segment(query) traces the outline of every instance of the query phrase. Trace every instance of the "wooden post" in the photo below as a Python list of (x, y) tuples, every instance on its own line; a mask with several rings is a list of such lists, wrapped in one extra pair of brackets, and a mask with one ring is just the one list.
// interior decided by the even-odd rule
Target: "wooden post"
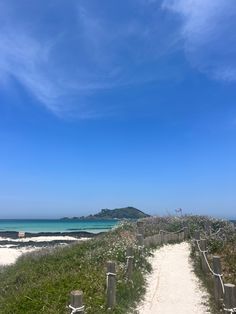
[(164, 243), (164, 234), (161, 230), (160, 235), (160, 244), (163, 245)]
[[(220, 304), (220, 300), (222, 299), (223, 295), (222, 287), (220, 278), (218, 277), (220, 276), (214, 276), (214, 294), (215, 300), (219, 306)], [(215, 274), (221, 274), (222, 272), (220, 257), (218, 256), (213, 256), (213, 270)]]
[(164, 244), (167, 244), (168, 242), (168, 236), (165, 232), (164, 234), (164, 238), (163, 236), (164, 242)]
[(156, 245), (160, 245), (161, 243), (161, 236), (158, 234), (155, 235), (156, 241)]
[(148, 238), (144, 238), (144, 247), (148, 247)]
[(149, 236), (148, 239), (148, 244), (150, 248), (152, 245), (152, 236)]
[(235, 233), (235, 224), (232, 222), (230, 222), (229, 225), (233, 233), (234, 231)]
[(200, 231), (194, 231), (194, 239), (196, 240), (200, 240)]
[(172, 241), (175, 242), (176, 242), (176, 234), (175, 232), (172, 236)]
[(176, 242), (179, 242), (179, 233), (176, 233)]
[(178, 233), (178, 242), (181, 242), (181, 233)]
[(148, 237), (149, 239), (149, 246), (150, 248), (153, 244), (153, 237), (152, 236)]
[(224, 284), (225, 293), (224, 296), (224, 302), (225, 314), (228, 314), (230, 309), (236, 308), (236, 294), (235, 285), (231, 284)]
[(144, 235), (144, 222), (142, 221), (137, 221), (137, 233), (140, 234)]
[(172, 242), (175, 242), (176, 240), (176, 234), (178, 233), (173, 233), (172, 236)]
[(194, 231), (195, 246), (195, 252), (199, 252), (199, 254), (200, 254), (197, 243), (197, 241), (201, 240), (200, 239), (200, 231)]
[(174, 236), (175, 242), (179, 242), (179, 233), (175, 233)]
[(109, 309), (113, 309), (115, 307), (116, 303), (116, 275), (115, 262), (109, 261), (107, 263), (107, 305)]
[(158, 235), (154, 234), (156, 235), (153, 235), (153, 242), (156, 247), (158, 244)]
[(208, 235), (211, 235), (211, 225), (209, 221), (207, 222), (206, 223), (204, 227), (205, 231)]
[(76, 313), (84, 314), (83, 297), (83, 292), (78, 290), (77, 290), (70, 292), (70, 305), (71, 313), (73, 313), (73, 309), (77, 309)]
[(157, 235), (155, 235), (157, 234), (153, 235), (153, 242), (156, 247), (157, 243)]
[(184, 227), (183, 229), (185, 230), (183, 230), (184, 234), (184, 240), (187, 240), (189, 237), (189, 231), (188, 227)]
[(144, 238), (142, 234), (137, 234), (136, 236), (137, 244), (138, 246), (143, 247), (144, 243)]
[(177, 236), (176, 235), (178, 234), (174, 233), (173, 236), (173, 241), (176, 242)]
[[(207, 273), (208, 272), (208, 268), (207, 264), (205, 260), (204, 253), (202, 253), (200, 254), (201, 264), (202, 270)], [(200, 242), (200, 247), (202, 251), (205, 251), (206, 251), (206, 241), (205, 239), (201, 239)], [(205, 252), (205, 256), (206, 256), (206, 252)]]
[(126, 251), (127, 265), (127, 273), (126, 271), (127, 279), (130, 281), (132, 279), (133, 267), (133, 262), (134, 258), (133, 253), (133, 249), (132, 247), (128, 247)]

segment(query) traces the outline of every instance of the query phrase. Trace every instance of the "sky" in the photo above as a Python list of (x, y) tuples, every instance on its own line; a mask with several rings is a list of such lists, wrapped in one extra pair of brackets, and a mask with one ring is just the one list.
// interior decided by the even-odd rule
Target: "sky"
[(0, 218), (59, 218), (63, 216), (78, 216), (94, 213), (103, 208), (134, 206), (151, 214), (158, 215), (175, 214), (175, 209), (181, 207), (186, 214), (203, 214), (236, 219), (236, 35), (236, 0), (128, 0), (124, 1), (102, 0), (43, 0), (39, 1), (23, 0), (0, 0)]

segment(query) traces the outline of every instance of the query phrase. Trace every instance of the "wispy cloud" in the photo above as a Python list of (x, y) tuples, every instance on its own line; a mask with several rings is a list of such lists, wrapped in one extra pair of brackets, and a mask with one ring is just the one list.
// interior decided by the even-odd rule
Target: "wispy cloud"
[[(78, 3), (73, 1), (62, 5), (62, 1), (55, 1), (59, 10), (54, 10), (54, 6), (45, 7), (41, 4), (34, 4), (22, 1), (20, 14), (17, 0), (8, 3), (0, 1), (1, 10), (0, 15), (1, 19), (0, 26), (0, 76), (1, 80), (9, 81), (13, 77), (36, 99), (49, 110), (60, 116), (73, 116), (90, 117), (99, 116), (104, 112), (110, 112), (112, 108), (104, 108), (104, 104), (91, 105), (90, 97), (96, 93), (100, 93), (107, 90), (151, 81), (166, 78), (168, 70), (153, 71), (153, 63), (169, 49), (170, 41), (164, 40), (165, 36), (157, 36), (159, 31), (154, 17), (147, 22), (143, 19), (142, 4), (137, 5), (131, 0), (126, 3), (126, 11), (130, 10), (125, 17), (122, 6), (117, 6), (117, 10), (120, 10), (120, 18), (117, 18), (116, 12), (110, 13), (109, 6), (100, 12), (91, 2)], [(62, 22), (44, 24), (44, 20), (47, 15)], [(37, 18), (32, 14), (37, 10)], [(64, 20), (66, 10), (68, 18)], [(136, 17), (132, 16), (135, 9)], [(54, 0), (49, 3), (53, 4)]]
[(201, 72), (205, 73), (211, 77), (219, 80), (230, 81), (236, 81), (236, 61), (235, 57), (236, 53), (236, 37), (233, 30), (236, 28), (236, 2), (233, 0), (218, 0), (214, 1), (210, 0), (164, 0), (163, 5), (163, 9), (166, 9), (179, 16), (181, 21), (180, 38), (183, 42), (183, 46), (187, 58), (192, 65), (194, 67), (198, 68)]
[(40, 102), (45, 103), (52, 109), (55, 101), (61, 95), (61, 90), (57, 84), (54, 84), (50, 77), (50, 73), (47, 73), (47, 67), (50, 61), (50, 46), (45, 43), (44, 45), (33, 38), (24, 33), (18, 32), (10, 32), (6, 30), (0, 34), (0, 41), (1, 45), (0, 56), (0, 65), (1, 73), (7, 76), (15, 78), (37, 97)]
[[(182, 43), (187, 58), (192, 65), (201, 71), (216, 79), (231, 81), (236, 81), (236, 62), (234, 57), (236, 52), (236, 40), (232, 30), (236, 27), (235, 10), (234, 0), (164, 0), (163, 2), (143, 0), (136, 1), (128, 0), (124, 7), (122, 3), (111, 8), (105, 4), (102, 9), (94, 2), (84, 2), (51, 0), (47, 5), (40, 3), (30, 2), (22, 0), (19, 8), (18, 0), (7, 2), (0, 0), (0, 80), (6, 84), (11, 84), (11, 78), (16, 79), (39, 103), (52, 112), (59, 116), (74, 116), (83, 118), (96, 117), (114, 110), (101, 102), (94, 104), (91, 99), (109, 90), (143, 83), (175, 78), (181, 71), (176, 70), (176, 63), (172, 69), (168, 59)], [(180, 19), (176, 20), (168, 17), (174, 13)]]

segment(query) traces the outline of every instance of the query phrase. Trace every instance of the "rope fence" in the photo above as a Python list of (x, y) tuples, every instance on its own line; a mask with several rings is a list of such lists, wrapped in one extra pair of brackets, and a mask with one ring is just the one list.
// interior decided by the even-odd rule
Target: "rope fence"
[[(232, 284), (228, 284), (224, 283), (223, 278), (224, 277), (221, 270), (221, 262), (219, 256), (213, 256), (213, 266), (211, 267), (210, 263), (207, 257), (208, 250), (206, 244), (206, 239), (200, 239), (200, 231), (195, 231), (194, 236), (193, 242), (195, 242), (195, 247), (200, 254), (201, 267), (204, 273), (209, 272), (213, 276), (214, 280), (214, 296), (218, 306), (226, 313), (236, 313), (236, 287)], [(216, 232), (212, 234), (210, 232), (210, 237), (218, 235), (224, 229), (220, 228)]]
[[(207, 240), (201, 238), (200, 231), (196, 230), (192, 239), (194, 245), (196, 250), (199, 254), (202, 270), (205, 274), (209, 273), (213, 277), (214, 291), (214, 297), (218, 307), (226, 313), (236, 313), (236, 289), (235, 285), (228, 283), (224, 283), (220, 257), (218, 256), (213, 256), (212, 267), (208, 258), (209, 250), (207, 247)], [(133, 288), (133, 273), (136, 266), (134, 257), (136, 253), (141, 255), (145, 253), (146, 249), (153, 248), (170, 243), (178, 243), (190, 239), (190, 229), (186, 226), (177, 231), (172, 232), (165, 230), (156, 231), (156, 233), (150, 236), (145, 236), (145, 227), (143, 221), (137, 221), (137, 228), (136, 241), (134, 247), (127, 247), (125, 252), (124, 279), (127, 284), (131, 283)], [(108, 261), (106, 272), (104, 275), (104, 284), (106, 280), (106, 290), (103, 297), (106, 298), (107, 309), (113, 310), (117, 306), (116, 290), (117, 274), (116, 270), (117, 266), (114, 261)], [(68, 308), (71, 314), (79, 313), (84, 314), (86, 306), (83, 303), (83, 292), (78, 290), (79, 291), (72, 291), (70, 304)], [(216, 237), (220, 237), (221, 232), (224, 232), (223, 228), (219, 228), (216, 232), (212, 233), (210, 226), (207, 226), (207, 233), (201, 232), (206, 236), (214, 238)]]
[[(165, 230), (161, 230), (157, 233), (151, 236), (144, 237), (144, 221), (138, 221), (137, 224), (136, 245), (133, 247), (127, 247), (125, 254), (126, 256), (126, 265), (124, 265), (124, 270), (125, 282), (133, 284), (132, 278), (135, 267), (135, 262), (134, 255), (135, 251), (139, 254), (143, 254), (145, 248), (155, 247), (170, 243), (175, 243), (185, 241), (189, 236), (188, 227), (185, 227), (179, 230), (174, 232), (170, 232)], [(117, 303), (116, 294), (116, 284), (117, 278), (116, 267), (116, 263), (112, 261), (107, 261), (107, 269), (104, 275), (104, 279), (106, 280), (106, 291), (104, 295), (106, 299), (107, 309), (111, 310), (115, 308)], [(79, 290), (70, 292), (70, 303), (68, 309), (70, 314), (84, 314), (86, 310), (86, 307), (83, 303), (83, 292)]]

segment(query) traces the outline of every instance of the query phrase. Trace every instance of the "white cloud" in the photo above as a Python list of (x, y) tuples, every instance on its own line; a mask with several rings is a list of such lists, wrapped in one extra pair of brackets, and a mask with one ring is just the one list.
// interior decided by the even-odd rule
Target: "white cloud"
[(194, 67), (207, 74), (211, 77), (219, 80), (232, 81), (236, 81), (236, 38), (234, 30), (236, 29), (236, 2), (233, 0), (214, 0), (163, 0), (163, 9), (167, 9), (176, 14), (180, 17), (182, 25), (180, 37), (184, 42), (184, 48), (187, 58)]
[(52, 44), (38, 41), (25, 32), (19, 30), (15, 30), (8, 27), (3, 30), (0, 34), (0, 70), (1, 76), (7, 79), (14, 78), (16, 79), (42, 103), (46, 105), (51, 111), (58, 110), (56, 103), (58, 99), (64, 91), (54, 79), (50, 72), (50, 61), (51, 63), (50, 55), (51, 45)]
[[(81, 8), (77, 21), (79, 25), (73, 25), (75, 34), (78, 30), (79, 36), (74, 41), (68, 49), (66, 58), (62, 61), (57, 60), (60, 56), (61, 49), (67, 46), (67, 38), (60, 41), (60, 34), (55, 38), (47, 38), (47, 36), (38, 36), (27, 26), (15, 19), (10, 6), (0, 2), (0, 6), (1, 10), (0, 15), (2, 22), (0, 22), (0, 72), (1, 88), (5, 88), (5, 84), (11, 84), (11, 78), (16, 79), (29, 93), (49, 110), (59, 116), (90, 118), (101, 116), (102, 108), (95, 108), (89, 103), (88, 99), (95, 91), (104, 90), (122, 85), (129, 82), (119, 79), (119, 65), (116, 65), (114, 59), (114, 49), (109, 45), (114, 38), (114, 36), (96, 16), (91, 15), (85, 10)], [(72, 69), (67, 66), (71, 62), (70, 57), (74, 59), (72, 62)], [(81, 52), (81, 48), (85, 50), (84, 56)], [(70, 55), (70, 48), (73, 53)], [(78, 50), (73, 51), (74, 47)], [(87, 107), (84, 102), (88, 103)]]
[[(113, 107), (109, 108), (101, 102), (97, 104), (92, 103), (93, 96), (109, 89), (148, 82), (178, 77), (180, 71), (177, 64), (172, 65), (166, 61), (179, 42), (183, 42), (187, 59), (194, 67), (216, 79), (231, 81), (236, 81), (236, 62), (234, 57), (236, 53), (236, 41), (233, 31), (236, 27), (235, 10), (235, 0), (164, 0), (162, 8), (180, 17), (181, 31), (176, 30), (176, 20), (168, 19), (160, 7), (160, 2), (141, 0), (137, 2), (132, 0), (126, 3), (127, 9), (126, 13), (117, 5), (118, 14), (110, 14), (110, 9), (98, 11), (92, 2), (84, 2), (83, 8), (77, 1), (63, 4), (70, 8), (69, 13), (74, 15), (64, 21), (64, 10), (60, 6), (63, 2), (56, 6), (61, 10), (47, 12), (47, 8), (38, 3), (42, 11), (40, 17), (36, 20), (28, 7), (30, 3), (24, 2), (28, 10), (24, 10), (23, 0), (21, 4), (22, 10), (18, 13), (19, 5), (17, 0), (6, 2), (0, 0), (0, 74), (1, 88), (5, 88), (4, 84), (11, 85), (11, 78), (15, 79), (36, 99), (47, 109), (60, 116), (73, 116), (85, 118), (101, 116), (105, 112), (111, 114)], [(44, 16), (55, 14), (57, 22), (47, 25), (43, 24)], [(36, 4), (31, 4), (34, 11)]]

